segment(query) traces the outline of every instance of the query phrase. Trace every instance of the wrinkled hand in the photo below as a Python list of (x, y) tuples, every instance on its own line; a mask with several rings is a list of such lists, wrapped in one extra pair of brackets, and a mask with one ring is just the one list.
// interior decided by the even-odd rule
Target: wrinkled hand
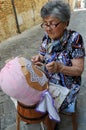
[(47, 68), (48, 72), (53, 73), (57, 73), (61, 71), (63, 65), (60, 63), (55, 61), (51, 61), (53, 62), (46, 64), (46, 70)]
[(31, 60), (33, 64), (37, 65), (38, 66), (42, 66), (44, 64), (42, 63), (41, 62), (40, 55), (35, 55), (37, 56), (33, 56)]

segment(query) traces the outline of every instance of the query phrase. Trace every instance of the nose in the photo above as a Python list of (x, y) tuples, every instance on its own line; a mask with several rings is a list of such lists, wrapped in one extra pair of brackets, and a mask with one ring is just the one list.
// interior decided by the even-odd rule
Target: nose
[(48, 26), (46, 26), (46, 30), (51, 30), (51, 28), (48, 24)]

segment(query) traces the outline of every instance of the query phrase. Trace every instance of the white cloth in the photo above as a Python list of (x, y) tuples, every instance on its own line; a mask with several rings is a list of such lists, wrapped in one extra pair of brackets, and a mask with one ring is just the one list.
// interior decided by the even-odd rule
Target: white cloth
[(60, 86), (62, 85), (58, 85), (51, 83), (49, 83), (49, 91), (44, 92), (44, 95), (43, 95), (41, 100), (37, 108), (35, 109), (38, 111), (42, 112), (46, 112), (47, 111), (49, 115), (50, 119), (51, 119), (55, 120), (59, 122), (60, 120), (59, 113), (59, 109), (64, 100), (69, 92), (69, 89), (65, 87)]
[(59, 118), (58, 110), (56, 110), (55, 106), (54, 108), (54, 103), (52, 98), (49, 92), (47, 91), (46, 91), (43, 96), (39, 104), (36, 109), (37, 111), (44, 112), (48, 112), (50, 119), (52, 119), (58, 122), (60, 121), (60, 116)]
[(59, 109), (64, 100), (68, 94), (70, 90), (69, 89), (58, 84), (57, 85), (52, 83), (49, 83), (49, 91), (52, 96), (52, 97), (54, 100), (54, 105), (57, 110)]

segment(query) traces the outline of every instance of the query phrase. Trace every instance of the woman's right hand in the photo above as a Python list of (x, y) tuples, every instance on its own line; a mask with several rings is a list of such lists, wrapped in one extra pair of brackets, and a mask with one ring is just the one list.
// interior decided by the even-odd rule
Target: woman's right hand
[(40, 55), (37, 55), (33, 56), (31, 60), (33, 64), (37, 65), (38, 66), (42, 66), (43, 64), (41, 61)]

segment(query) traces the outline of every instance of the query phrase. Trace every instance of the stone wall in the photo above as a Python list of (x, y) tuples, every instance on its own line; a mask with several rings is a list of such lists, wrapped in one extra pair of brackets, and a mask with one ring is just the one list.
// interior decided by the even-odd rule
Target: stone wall
[(72, 11), (74, 10), (76, 0), (63, 0), (64, 2), (68, 2), (70, 6)]
[[(1, 42), (6, 39), (15, 35), (17, 35), (17, 33), (23, 32), (25, 30), (30, 28), (35, 25), (40, 23), (41, 19), (40, 14), (40, 9), (45, 2), (50, 1), (48, 0), (0, 0), (0, 42)], [(74, 2), (75, 0), (74, 1), (70, 0), (64, 0), (63, 1), (68, 2), (70, 3), (72, 10), (73, 8)]]
[(0, 41), (4, 40), (4, 39), (13, 35), (16, 34), (16, 29), (15, 18), (13, 14), (13, 10), (11, 5), (11, 1), (9, 0), (0, 0)]
[(18, 33), (22, 32), (27, 29), (30, 28), (35, 25), (39, 23), (40, 23), (41, 20), (40, 15), (40, 9), (44, 3), (48, 1), (49, 0), (0, 0), (0, 42), (4, 40), (17, 34)]

